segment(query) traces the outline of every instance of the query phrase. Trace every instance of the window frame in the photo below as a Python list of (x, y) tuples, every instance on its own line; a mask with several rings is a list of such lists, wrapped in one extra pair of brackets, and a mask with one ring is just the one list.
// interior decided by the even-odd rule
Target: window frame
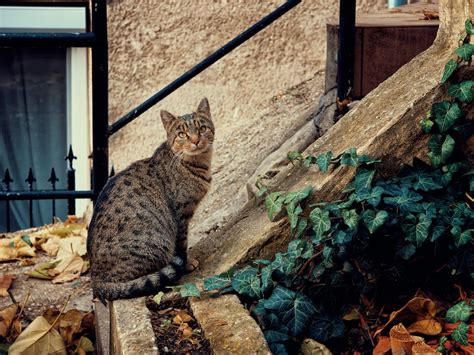
[[(91, 190), (91, 162), (90, 158), (92, 151), (92, 116), (90, 92), (90, 74), (89, 67), (90, 57), (88, 48), (82, 48), (68, 47), (66, 55), (67, 117), (67, 146), (72, 146), (77, 159), (74, 163), (76, 190)], [(0, 5), (0, 32), (37, 32), (62, 33), (66, 32), (79, 33), (88, 32), (87, 6), (40, 6), (27, 4)], [(79, 199), (76, 203), (76, 215), (82, 215), (89, 204), (89, 200)], [(64, 168), (67, 166), (65, 161)]]

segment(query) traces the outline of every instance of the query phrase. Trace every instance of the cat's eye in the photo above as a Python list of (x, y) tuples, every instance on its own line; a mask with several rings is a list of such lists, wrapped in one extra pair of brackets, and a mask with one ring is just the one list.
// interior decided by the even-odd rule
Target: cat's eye
[(207, 127), (203, 125), (203, 126), (200, 127), (200, 133), (204, 133), (207, 129)]
[(179, 132), (178, 135), (179, 138), (186, 138), (187, 136), (188, 135), (184, 132)]

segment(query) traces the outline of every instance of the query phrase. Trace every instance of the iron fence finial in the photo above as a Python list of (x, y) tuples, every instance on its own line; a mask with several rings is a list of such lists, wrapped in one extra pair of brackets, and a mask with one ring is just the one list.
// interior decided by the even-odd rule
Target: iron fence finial
[(7, 191), (11, 190), (10, 189), (10, 183), (14, 182), (10, 175), (8, 167), (5, 171), (3, 181), (2, 179), (2, 183), (4, 183)]
[(69, 169), (74, 170), (73, 165), (73, 160), (78, 158), (73, 154), (72, 145), (70, 145), (68, 154), (67, 155), (65, 158), (69, 163)]

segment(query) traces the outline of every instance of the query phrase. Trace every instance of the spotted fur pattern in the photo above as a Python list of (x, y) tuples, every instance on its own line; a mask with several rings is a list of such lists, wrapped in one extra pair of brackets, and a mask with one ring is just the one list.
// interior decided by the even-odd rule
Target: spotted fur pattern
[(187, 244), (188, 224), (197, 206), (209, 189), (211, 181), (211, 162), (214, 132), (208, 101), (204, 97), (195, 113), (177, 117), (166, 111), (161, 112), (162, 121), (167, 133), (167, 140), (157, 149), (152, 157), (136, 162), (109, 180), (103, 189), (96, 203), (89, 228), (87, 246), (91, 261), (91, 273), (93, 292), (101, 301), (135, 297), (156, 293), (165, 286), (176, 281), (183, 273), (187, 260)]

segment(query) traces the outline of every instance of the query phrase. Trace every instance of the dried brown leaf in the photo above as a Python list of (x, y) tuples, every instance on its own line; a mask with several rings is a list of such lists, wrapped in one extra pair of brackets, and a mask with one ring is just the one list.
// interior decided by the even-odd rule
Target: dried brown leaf
[(380, 329), (376, 331), (375, 336), (381, 333), (390, 328), (393, 324), (397, 323), (401, 323), (409, 325), (417, 321), (427, 319), (431, 319), (435, 317), (436, 313), (436, 307), (435, 303), (431, 300), (427, 298), (415, 297), (409, 301), (400, 309), (394, 312), (392, 312), (387, 323)]
[(373, 355), (387, 355), (391, 353), (391, 349), (390, 338), (386, 336), (380, 336), (377, 345), (374, 350), (373, 353)]
[[(80, 277), (84, 263), (83, 259), (79, 255), (75, 255), (61, 272), (61, 273), (54, 277), (53, 281), (51, 282), (55, 284), (67, 282), (74, 280)], [(53, 271), (57, 271), (56, 267)]]
[(413, 346), (415, 342), (412, 337), (402, 323), (399, 323), (391, 328), (389, 333), (390, 339), (391, 348), (393, 355), (410, 354)]
[(10, 274), (0, 275), (0, 297), (5, 297), (9, 295), (8, 292), (8, 291), (12, 284), (14, 279), (15, 279), (15, 276)]
[(0, 337), (6, 338), (8, 336), (12, 323), (16, 316), (18, 309), (18, 304), (13, 304), (5, 308), (0, 311)]
[(423, 320), (417, 321), (411, 324), (407, 329), (409, 333), (419, 333), (427, 335), (437, 335), (441, 333), (442, 329), (442, 327), (440, 323), (433, 319), (427, 319)]
[(80, 312), (81, 311), (75, 309), (71, 309), (61, 316), (59, 323), (59, 331), (61, 335), (65, 341), (67, 345), (71, 344), (75, 335), (81, 332), (82, 328), (82, 321), (84, 317), (84, 313)]
[(413, 355), (440, 355), (441, 353), (432, 348), (423, 341), (414, 344), (411, 350)]
[(52, 278), (49, 274), (49, 270), (50, 270), (56, 267), (60, 262), (61, 261), (57, 260), (55, 261), (50, 261), (42, 264), (37, 267), (33, 270), (26, 274), (28, 275), (28, 276), (41, 279), (52, 279)]
[(14, 355), (43, 355), (50, 354), (65, 355), (67, 354), (64, 342), (59, 333), (53, 328), (51, 326), (45, 318), (40, 316), (35, 319), (18, 337), (9, 349), (9, 354)]
[(35, 247), (31, 246), (20, 237), (22, 236), (16, 236), (18, 237), (10, 238), (0, 239), (0, 261), (9, 261), (16, 260), (21, 257), (35, 257)]

